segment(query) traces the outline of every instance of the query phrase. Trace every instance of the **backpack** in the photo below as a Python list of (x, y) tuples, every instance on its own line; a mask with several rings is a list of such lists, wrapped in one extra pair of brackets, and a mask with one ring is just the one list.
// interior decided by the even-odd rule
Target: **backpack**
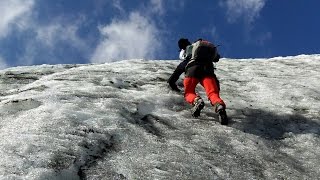
[(220, 56), (215, 45), (208, 41), (204, 40), (198, 40), (187, 48), (187, 54), (191, 54), (191, 59), (200, 62), (218, 62), (220, 57)]

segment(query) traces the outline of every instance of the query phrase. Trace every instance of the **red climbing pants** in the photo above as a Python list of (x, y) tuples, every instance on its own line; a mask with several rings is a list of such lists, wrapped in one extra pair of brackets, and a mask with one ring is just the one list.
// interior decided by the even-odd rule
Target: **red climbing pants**
[(226, 106), (225, 105), (224, 101), (220, 98), (219, 93), (219, 89), (216, 80), (212, 77), (208, 76), (201, 79), (193, 78), (195, 77), (187, 77), (184, 79), (185, 99), (188, 103), (193, 104), (194, 100), (198, 95), (196, 94), (195, 89), (198, 83), (200, 82), (200, 83), (204, 88), (206, 92), (206, 94), (212, 105), (214, 105), (218, 103), (224, 106)]

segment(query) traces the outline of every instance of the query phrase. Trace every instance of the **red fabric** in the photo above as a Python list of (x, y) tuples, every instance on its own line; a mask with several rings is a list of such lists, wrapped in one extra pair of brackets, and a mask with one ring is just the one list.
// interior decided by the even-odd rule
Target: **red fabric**
[(194, 99), (198, 96), (197, 95), (195, 91), (195, 88), (196, 86), (199, 82), (199, 80), (195, 78), (191, 77), (187, 77), (184, 79), (184, 83), (185, 95), (184, 93), (185, 99), (188, 103), (193, 104)]
[(219, 93), (219, 88), (218, 88), (216, 80), (212, 77), (206, 77), (202, 79), (199, 80), (199, 79), (192, 77), (186, 77), (184, 80), (185, 95), (185, 99), (188, 103), (193, 104), (194, 99), (198, 96), (195, 91), (196, 86), (200, 81), (200, 83), (204, 88), (206, 92), (207, 96), (210, 101), (212, 105), (215, 105), (217, 103), (221, 104), (221, 105), (225, 106), (225, 105), (224, 101), (220, 98)]

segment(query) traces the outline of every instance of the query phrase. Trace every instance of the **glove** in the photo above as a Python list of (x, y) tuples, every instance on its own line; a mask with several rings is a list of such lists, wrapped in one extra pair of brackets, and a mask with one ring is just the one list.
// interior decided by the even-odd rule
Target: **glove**
[(169, 84), (169, 85), (172, 90), (177, 92), (181, 92), (181, 91), (177, 86), (176, 84)]
[(218, 62), (221, 57), (220, 54), (216, 54), (218, 55), (213, 59), (213, 62)]

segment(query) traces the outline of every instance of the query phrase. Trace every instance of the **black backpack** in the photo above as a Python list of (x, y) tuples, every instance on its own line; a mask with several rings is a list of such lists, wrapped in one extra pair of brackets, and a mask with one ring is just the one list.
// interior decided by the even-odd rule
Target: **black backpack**
[[(217, 48), (214, 44), (208, 41), (204, 40), (199, 40), (192, 44), (192, 55), (191, 59), (196, 61), (205, 62), (218, 62), (220, 58)], [(191, 51), (191, 48), (190, 49)]]

